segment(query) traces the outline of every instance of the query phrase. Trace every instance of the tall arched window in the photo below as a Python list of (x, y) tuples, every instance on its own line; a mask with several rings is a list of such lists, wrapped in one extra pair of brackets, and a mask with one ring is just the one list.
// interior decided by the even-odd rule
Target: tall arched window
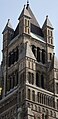
[(33, 85), (34, 83), (34, 74), (30, 72), (28, 72), (28, 82)]
[(46, 119), (48, 119), (48, 115), (46, 113), (45, 118)]
[(35, 101), (35, 91), (32, 91), (32, 101)]
[(40, 62), (40, 49), (41, 48), (37, 47), (37, 61)]
[(28, 98), (30, 101), (31, 98), (30, 89), (28, 89)]
[(42, 115), (42, 119), (45, 119), (45, 115), (43, 113)]
[(46, 50), (42, 49), (42, 62), (44, 65), (45, 61), (45, 51)]
[(56, 92), (58, 95), (58, 83), (56, 83)]
[(39, 75), (37, 71), (36, 76), (36, 86), (40, 87), (38, 86), (40, 86), (39, 79)]
[(40, 100), (40, 93), (38, 91), (37, 96), (37, 102), (41, 101)]
[(37, 53), (36, 46), (34, 45), (32, 45), (32, 51), (35, 57), (37, 57)]
[(9, 57), (8, 61), (8, 65), (10, 68), (11, 64), (11, 53), (10, 51), (9, 55), (8, 59)]
[(58, 109), (58, 98), (57, 100), (57, 111)]
[(52, 58), (52, 53), (49, 53), (49, 60), (53, 59)]

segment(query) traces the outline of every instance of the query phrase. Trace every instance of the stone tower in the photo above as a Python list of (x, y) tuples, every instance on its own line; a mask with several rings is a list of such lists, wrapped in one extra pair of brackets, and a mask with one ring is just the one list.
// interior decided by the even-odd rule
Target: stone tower
[(55, 57), (54, 48), (53, 29), (53, 27), (47, 15), (46, 18), (46, 19), (41, 29), (40, 26), (35, 17), (29, 5), (29, 2), (27, 2), (27, 5), (24, 5), (23, 9), (19, 17), (19, 22), (15, 30), (14, 31), (10, 24), (10, 20), (8, 20), (7, 24), (3, 32), (3, 75), (4, 83), (3, 90), (3, 94), (2, 98), (0, 102), (0, 119), (32, 119), (58, 119), (58, 61)]

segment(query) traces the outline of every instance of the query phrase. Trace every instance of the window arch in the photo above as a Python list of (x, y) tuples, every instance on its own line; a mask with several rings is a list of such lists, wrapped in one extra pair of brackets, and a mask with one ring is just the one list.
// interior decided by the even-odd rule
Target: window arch
[(51, 32), (51, 38), (52, 36), (52, 30)]
[(34, 74), (30, 72), (28, 72), (28, 82), (33, 85), (34, 83)]
[(43, 113), (42, 115), (42, 119), (45, 119), (45, 115)]
[(40, 87), (39, 77), (39, 73), (37, 71), (36, 76), (36, 86)]
[(49, 60), (53, 59), (52, 58), (52, 53), (49, 53)]
[(56, 83), (56, 92), (58, 95), (58, 83)]
[(54, 117), (56, 117), (56, 112), (54, 112)]
[(37, 102), (41, 101), (39, 100), (40, 96), (40, 94), (41, 93), (37, 92)]
[(29, 90), (28, 88), (28, 98), (30, 101), (31, 97), (30, 88)]
[(32, 94), (32, 101), (35, 101), (35, 91), (33, 89)]
[(45, 51), (46, 50), (42, 49), (42, 62), (44, 65), (45, 61)]
[(50, 113), (51, 117), (53, 114), (53, 112), (51, 110)]
[(46, 115), (50, 114), (49, 113), (48, 109), (46, 109)]
[(35, 57), (37, 57), (37, 53), (36, 46), (34, 45), (32, 45), (32, 52), (33, 52)]
[(37, 61), (40, 62), (40, 49), (41, 48), (37, 47)]
[(51, 37), (51, 44), (53, 44), (53, 39)]
[(50, 30), (48, 30), (48, 36), (50, 36)]

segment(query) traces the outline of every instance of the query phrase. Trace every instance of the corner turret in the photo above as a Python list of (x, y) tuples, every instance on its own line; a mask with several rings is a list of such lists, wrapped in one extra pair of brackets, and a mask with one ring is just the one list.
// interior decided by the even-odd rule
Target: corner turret
[(3, 41), (7, 42), (6, 41), (7, 38), (8, 45), (11, 40), (14, 34), (14, 30), (11, 24), (10, 19), (8, 19), (7, 23), (2, 33), (3, 35)]
[(44, 34), (44, 38), (46, 42), (46, 46), (47, 56), (46, 60), (47, 58), (47, 61), (51, 61), (51, 60), (53, 57), (54, 50), (54, 46), (53, 41), (54, 43), (53, 38), (53, 29), (54, 29), (48, 17), (48, 16), (47, 14), (46, 19), (42, 27), (42, 30)]
[(25, 5), (24, 6), (24, 7), (20, 15), (18, 21), (19, 19), (19, 33), (20, 35), (24, 33), (29, 35), (30, 33), (30, 21), (31, 17)]

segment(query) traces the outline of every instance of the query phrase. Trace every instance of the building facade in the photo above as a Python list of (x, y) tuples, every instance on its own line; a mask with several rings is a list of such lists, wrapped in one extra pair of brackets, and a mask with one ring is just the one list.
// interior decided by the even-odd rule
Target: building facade
[(2, 64), (3, 70), (3, 83), (2, 87), (3, 91), (2, 94), (2, 98), (0, 101), (0, 119), (58, 119), (58, 61), (55, 56), (54, 49), (54, 48), (53, 27), (47, 15), (43, 25), (41, 29), (40, 26), (35, 17), (30, 7), (28, 1), (26, 7), (24, 4), (24, 7), (18, 19), (19, 21), (19, 22), (15, 30), (13, 29), (9, 19), (3, 31), (3, 52), (2, 50), (3, 58)]

